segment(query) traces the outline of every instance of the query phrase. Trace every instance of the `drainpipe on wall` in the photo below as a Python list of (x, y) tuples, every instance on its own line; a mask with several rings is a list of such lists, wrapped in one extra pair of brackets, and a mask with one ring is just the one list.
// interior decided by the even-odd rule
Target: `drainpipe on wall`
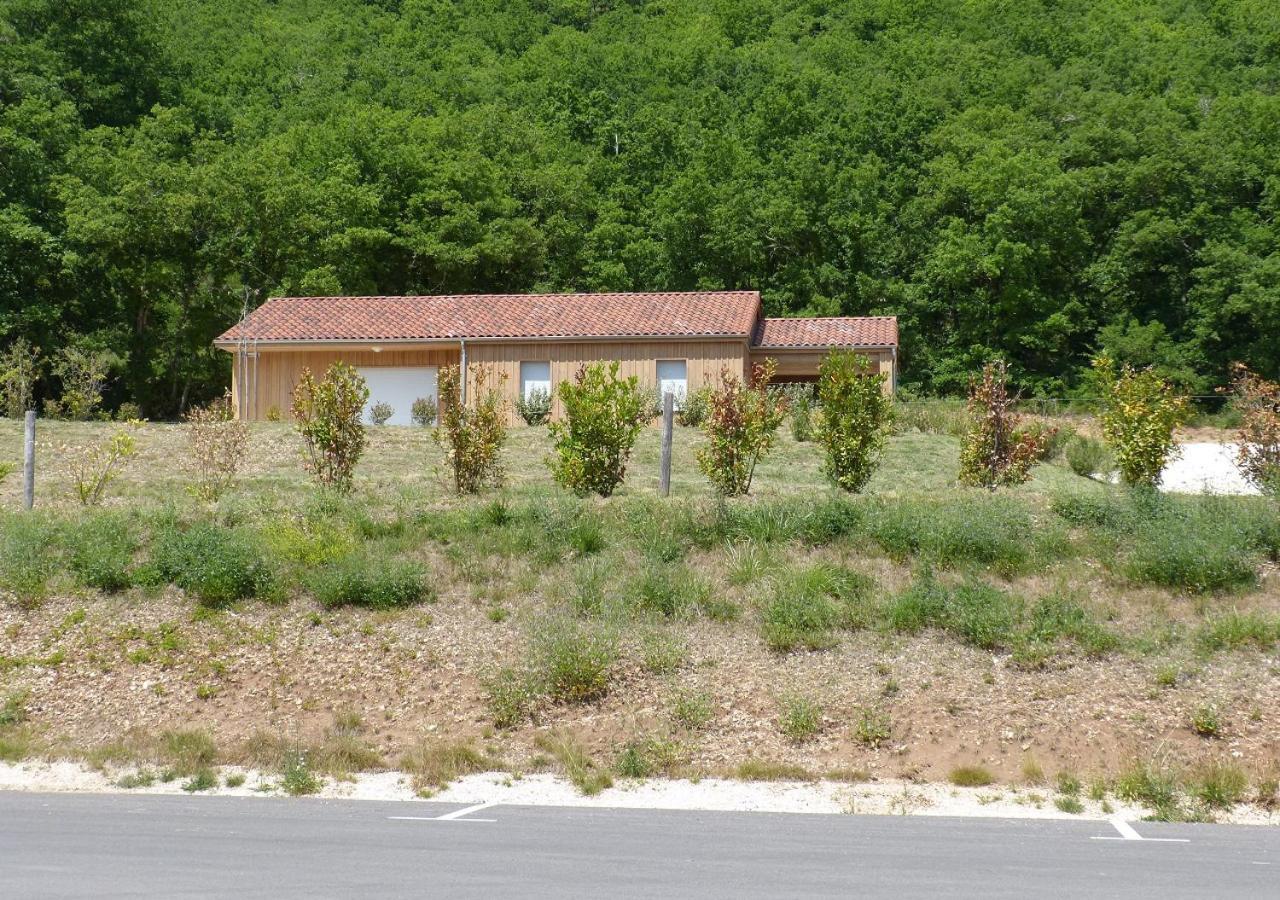
[(467, 352), (465, 340), (460, 339), (460, 399), (463, 406), (465, 406), (467, 401), (467, 387), (468, 373)]
[(891, 392), (896, 395), (898, 376), (898, 364), (897, 359), (898, 349), (895, 345), (891, 352), (891, 362), (892, 366), (891, 373)]

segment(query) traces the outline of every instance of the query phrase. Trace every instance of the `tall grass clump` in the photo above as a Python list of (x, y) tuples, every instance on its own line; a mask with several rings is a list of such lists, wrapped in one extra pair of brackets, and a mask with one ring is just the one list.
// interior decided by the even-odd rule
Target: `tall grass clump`
[(162, 525), (154, 540), (152, 563), (160, 576), (194, 596), (204, 605), (215, 607), (250, 598), (274, 599), (279, 593), (280, 585), (254, 537), (242, 531), (223, 528), (209, 523), (197, 523), (184, 531), (171, 524)]
[(69, 522), (65, 529), (64, 539), (69, 551), (69, 566), (81, 584), (109, 593), (126, 590), (134, 583), (134, 557), (139, 545), (139, 540), (134, 522), (129, 516), (112, 513), (105, 513), (85, 517), (72, 526)]
[(667, 618), (674, 618), (684, 615), (705, 604), (711, 596), (711, 586), (707, 581), (684, 565), (649, 564), (635, 581), (632, 595), (634, 607), (640, 611), (654, 613)]
[(428, 574), (421, 565), (415, 562), (361, 554), (354, 554), (343, 558), (318, 573), (312, 585), (316, 598), (323, 606), (332, 607), (345, 605), (360, 606), (376, 609), (392, 609), (408, 606), (432, 599), (433, 593), (428, 581)]
[(49, 581), (59, 569), (59, 558), (54, 550), (58, 545), (58, 522), (37, 511), (20, 513), (0, 513), (0, 591), (11, 593), (20, 606), (28, 609), (37, 606), (47, 595)]
[(884, 622), (893, 630), (911, 633), (927, 627), (935, 627), (947, 631), (966, 643), (984, 649), (1008, 649), (1019, 639), (1025, 605), (1021, 598), (977, 580), (970, 580), (954, 587), (945, 586), (926, 568), (917, 574), (911, 585), (888, 604), (884, 612)]
[(530, 671), (538, 688), (555, 701), (567, 703), (587, 702), (608, 693), (619, 656), (619, 644), (616, 632), (610, 626), (554, 615), (535, 622), (530, 635)]
[(787, 652), (800, 648), (815, 650), (828, 648), (835, 643), (837, 630), (863, 627), (871, 623), (874, 582), (865, 575), (826, 564), (816, 564), (784, 573), (774, 579), (771, 591), (761, 608), (761, 634), (767, 646), (775, 652)]
[(1252, 585), (1257, 580), (1257, 559), (1254, 553), (1233, 534), (1207, 530), (1202, 522), (1182, 517), (1164, 517), (1136, 533), (1124, 564), (1124, 571), (1133, 581), (1196, 593), (1218, 592)]

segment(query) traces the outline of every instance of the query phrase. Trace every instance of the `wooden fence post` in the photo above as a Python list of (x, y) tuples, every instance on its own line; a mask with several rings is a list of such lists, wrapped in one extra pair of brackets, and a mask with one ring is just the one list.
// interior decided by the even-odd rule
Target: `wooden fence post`
[(674, 394), (669, 391), (664, 393), (663, 398), (661, 455), (660, 460), (660, 479), (659, 490), (660, 496), (665, 497), (669, 496), (670, 490), (671, 464), (673, 432), (674, 404)]
[(34, 501), (35, 453), (35, 442), (36, 410), (27, 410), (25, 416), (24, 463), (23, 475), (24, 479), (24, 492), (23, 496), (24, 508), (28, 510), (32, 509)]

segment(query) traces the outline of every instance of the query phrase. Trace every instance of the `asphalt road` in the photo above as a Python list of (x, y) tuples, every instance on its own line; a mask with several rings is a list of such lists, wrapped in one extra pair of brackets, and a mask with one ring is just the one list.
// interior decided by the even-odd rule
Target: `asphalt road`
[(473, 810), (453, 804), (244, 798), (0, 793), (0, 898), (83, 897), (624, 897), (967, 896), (1210, 897), (1280, 897), (1280, 829), (1134, 823), (1132, 832), (1148, 840), (1124, 839), (1116, 826), (1096, 822), (771, 814), (496, 806)]

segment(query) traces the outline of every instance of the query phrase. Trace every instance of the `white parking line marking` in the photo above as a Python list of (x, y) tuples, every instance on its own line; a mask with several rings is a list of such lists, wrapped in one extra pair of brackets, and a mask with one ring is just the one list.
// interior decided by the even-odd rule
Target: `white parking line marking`
[(444, 821), (483, 822), (492, 823), (498, 821), (494, 819), (486, 819), (468, 818), (469, 814), (498, 805), (498, 802), (486, 802), (467, 807), (435, 817), (409, 816), (392, 816), (386, 817), (390, 820), (425, 821)]
[(1095, 840), (1111, 840), (1134, 841), (1161, 842), (1189, 843), (1189, 839), (1173, 838), (1146, 838), (1142, 836), (1127, 822), (1117, 815), (1108, 819), (1110, 823), (1119, 833), (1120, 837), (1102, 836), (1091, 836)]

